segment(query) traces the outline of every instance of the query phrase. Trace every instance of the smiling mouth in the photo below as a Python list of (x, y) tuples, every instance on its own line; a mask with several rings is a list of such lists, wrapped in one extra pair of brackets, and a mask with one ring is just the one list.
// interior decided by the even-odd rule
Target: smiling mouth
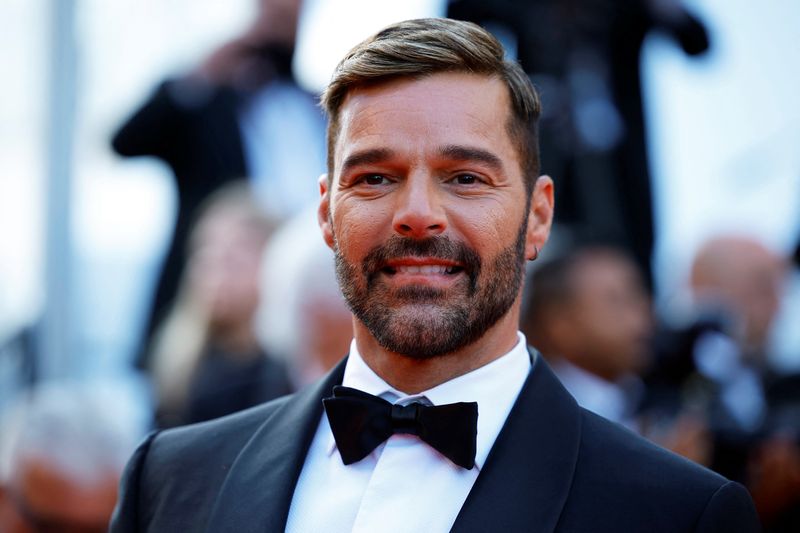
[(414, 275), (454, 275), (464, 271), (463, 267), (456, 265), (386, 265), (380, 271), (390, 276), (397, 274)]

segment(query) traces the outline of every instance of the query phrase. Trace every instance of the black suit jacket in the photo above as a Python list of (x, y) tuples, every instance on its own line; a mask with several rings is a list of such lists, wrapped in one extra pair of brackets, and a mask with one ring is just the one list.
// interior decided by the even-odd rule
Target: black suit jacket
[[(670, 532), (748, 532), (760, 530), (752, 503), (743, 487), (660, 448), (579, 407), (554, 376), (539, 356), (452, 529), (458, 532)], [(151, 435), (137, 450), (123, 477), (121, 498), (112, 520), (111, 532), (231, 531), (235, 533), (284, 531), (295, 485), (323, 411), (321, 402), (342, 379), (344, 364), (340, 365), (318, 384), (298, 393), (223, 419)]]

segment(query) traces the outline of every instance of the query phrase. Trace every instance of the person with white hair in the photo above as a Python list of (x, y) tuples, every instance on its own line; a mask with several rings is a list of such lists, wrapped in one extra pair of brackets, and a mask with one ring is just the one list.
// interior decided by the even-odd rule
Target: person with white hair
[(22, 394), (0, 418), (0, 531), (7, 533), (28, 533), (49, 531), (97, 533), (106, 531), (117, 496), (117, 485), (126, 460), (143, 434), (141, 424), (137, 423), (136, 412), (120, 402), (121, 395), (110, 389), (86, 384), (66, 384), (54, 383), (41, 385)]
[(293, 383), (299, 387), (311, 383), (329, 371), (348, 351), (352, 335), (352, 316), (337, 285), (332, 251), (321, 238), (316, 220), (316, 204), (291, 218), (276, 231), (265, 249), (261, 272), (260, 287), (263, 295), (256, 316), (256, 334), (268, 353), (277, 354), (286, 360)]

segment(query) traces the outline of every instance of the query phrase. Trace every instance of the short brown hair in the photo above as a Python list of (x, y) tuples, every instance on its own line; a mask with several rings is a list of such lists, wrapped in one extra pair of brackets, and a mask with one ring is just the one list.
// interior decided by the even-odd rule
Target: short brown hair
[(340, 127), (339, 120), (341, 107), (348, 94), (356, 88), (378, 84), (404, 77), (419, 78), (441, 72), (464, 72), (498, 77), (508, 86), (512, 109), (508, 130), (511, 138), (517, 145), (528, 194), (532, 192), (534, 183), (539, 174), (539, 157), (537, 123), (541, 107), (539, 96), (528, 77), (517, 62), (505, 60), (502, 45), (487, 31), (473, 23), (441, 18), (431, 18), (406, 21), (391, 25), (354, 47), (337, 66), (330, 83), (322, 95), (321, 102), (329, 117), (328, 132), (328, 166), (329, 180), (333, 178), (334, 150)]

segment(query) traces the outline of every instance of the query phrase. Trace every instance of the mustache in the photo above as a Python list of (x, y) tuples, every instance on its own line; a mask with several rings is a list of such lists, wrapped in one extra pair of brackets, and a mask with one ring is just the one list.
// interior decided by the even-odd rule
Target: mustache
[(399, 257), (422, 257), (440, 259), (459, 263), (474, 286), (481, 267), (481, 258), (477, 252), (462, 242), (455, 241), (446, 236), (435, 236), (422, 239), (414, 239), (393, 234), (386, 242), (376, 246), (369, 251), (362, 262), (362, 270), (370, 285), (372, 280), (390, 260)]

